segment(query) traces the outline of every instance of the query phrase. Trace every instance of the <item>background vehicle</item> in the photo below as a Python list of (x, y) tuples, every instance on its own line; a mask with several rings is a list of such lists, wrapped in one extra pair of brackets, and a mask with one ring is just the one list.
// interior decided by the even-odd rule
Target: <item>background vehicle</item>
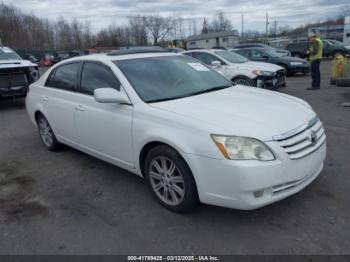
[(58, 51), (57, 53), (58, 61), (61, 61), (69, 58), (69, 56), (68, 52)]
[(326, 153), (326, 136), (321, 122), (309, 105), (303, 100), (279, 93), (236, 85), (232, 86), (230, 81), (198, 60), (182, 55), (163, 52), (127, 52), (122, 52), (78, 57), (59, 63), (48, 70), (39, 81), (31, 85), (26, 104), (31, 121), (37, 126), (44, 146), (53, 151), (58, 149), (59, 143), (63, 143), (146, 178), (154, 197), (164, 206), (172, 211), (183, 212), (193, 209), (199, 201), (209, 204), (247, 210), (255, 209), (283, 199), (302, 190), (321, 174)]
[(36, 65), (39, 61), (35, 56), (29, 53), (27, 53), (26, 56), (25, 60), (28, 60), (32, 62), (32, 63), (36, 63)]
[(51, 66), (55, 64), (57, 62), (52, 54), (46, 54), (48, 53), (44, 54), (43, 58), (39, 61), (39, 65), (42, 66)]
[(166, 48), (164, 49), (168, 52), (175, 53), (180, 53), (186, 51), (184, 49), (180, 48)]
[(241, 55), (224, 50), (216, 49), (210, 50), (196, 50), (184, 52), (183, 54), (193, 57), (212, 67), (234, 83), (244, 85), (265, 88), (269, 88), (282, 87), (286, 85), (285, 78), (285, 73), (282, 67), (277, 66), (266, 63), (250, 61)]
[(31, 62), (26, 60), (22, 60), (20, 56), (11, 49), (7, 47), (0, 47), (0, 98), (13, 97), (22, 97), (26, 95), (28, 88), (28, 86), (39, 78), (39, 72), (37, 64)]
[(310, 72), (310, 64), (305, 60), (300, 58), (285, 56), (278, 53), (271, 49), (267, 48), (255, 47), (250, 48), (234, 49), (230, 50), (239, 54), (251, 60), (275, 64), (280, 66), (284, 68), (289, 76), (290, 74), (301, 73), (306, 74)]
[[(339, 41), (323, 39), (323, 56), (328, 57), (335, 57), (337, 53), (338, 54), (342, 54), (345, 55), (349, 54), (349, 50), (340, 42)], [(293, 57), (307, 58), (308, 56), (307, 51), (309, 47), (309, 43), (306, 39), (305, 41), (301, 41), (293, 43), (289, 43), (286, 47), (286, 49), (290, 51)]]
[(274, 50), (276, 52), (286, 56), (290, 56), (291, 55), (290, 51), (284, 49), (280, 49), (272, 47), (268, 45), (260, 43), (245, 43), (247, 44), (242, 44), (236, 45), (233, 49), (250, 48), (257, 47), (268, 48)]

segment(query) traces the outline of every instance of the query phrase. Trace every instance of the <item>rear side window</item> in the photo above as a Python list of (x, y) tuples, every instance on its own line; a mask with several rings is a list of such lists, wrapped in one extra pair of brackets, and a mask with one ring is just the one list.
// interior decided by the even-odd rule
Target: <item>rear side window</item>
[(70, 91), (74, 91), (75, 89), (77, 77), (80, 65), (80, 63), (72, 63), (64, 65), (63, 65), (57, 68), (53, 74), (52, 72), (47, 81), (47, 86)]
[(119, 91), (120, 89), (120, 83), (114, 75), (110, 69), (105, 66), (95, 63), (86, 62), (84, 64), (81, 79), (81, 83), (80, 92), (87, 94), (93, 94), (94, 90), (100, 88), (113, 88)]

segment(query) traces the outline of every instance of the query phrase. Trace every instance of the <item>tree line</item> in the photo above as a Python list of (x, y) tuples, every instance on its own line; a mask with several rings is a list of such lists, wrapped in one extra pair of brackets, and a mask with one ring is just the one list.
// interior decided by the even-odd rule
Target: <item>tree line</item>
[(169, 39), (183, 39), (189, 34), (206, 33), (232, 30), (232, 25), (229, 19), (220, 10), (210, 23), (206, 18), (201, 30), (197, 33), (195, 20), (186, 20), (182, 18), (168, 17), (163, 17), (158, 14), (150, 15), (139, 15), (129, 16), (126, 25), (121, 26), (113, 23), (103, 28), (96, 32), (93, 32), (91, 24), (89, 21), (82, 22), (77, 19), (70, 21), (62, 17), (57, 20), (53, 21), (46, 18), (40, 18), (33, 14), (28, 14), (23, 12), (17, 7), (0, 2), (0, 35), (3, 45), (11, 47), (15, 49), (50, 49), (63, 50), (86, 49), (90, 48), (97, 44), (101, 46), (114, 47), (136, 45), (140, 46), (152, 44), (157, 45)]

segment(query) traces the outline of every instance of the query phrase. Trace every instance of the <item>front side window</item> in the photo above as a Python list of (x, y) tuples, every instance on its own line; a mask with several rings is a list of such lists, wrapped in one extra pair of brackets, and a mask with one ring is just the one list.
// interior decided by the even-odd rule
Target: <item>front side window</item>
[(252, 59), (259, 59), (263, 57), (263, 55), (261, 51), (259, 50), (253, 49), (250, 51), (250, 55)]
[(86, 62), (84, 64), (81, 79), (81, 83), (80, 92), (93, 95), (95, 89), (102, 88), (113, 88), (119, 91), (120, 89), (120, 82), (116, 78), (111, 70), (105, 66), (95, 63)]
[(233, 52), (241, 55), (247, 58), (248, 56), (249, 58), (249, 50), (247, 49), (240, 49), (236, 50)]
[(213, 61), (218, 61), (222, 62), (219, 58), (215, 57), (215, 56), (208, 53), (197, 52), (193, 52), (195, 53), (192, 53), (192, 56), (197, 59), (202, 61), (204, 63), (208, 65), (211, 65)]
[(178, 56), (166, 56), (132, 59), (120, 60), (114, 62), (120, 69), (129, 81), (142, 100), (146, 102), (157, 102), (187, 97), (213, 91), (220, 89), (231, 87), (232, 83), (221, 75), (215, 71), (196, 60), (187, 56), (180, 55)]
[(56, 88), (70, 91), (74, 91), (75, 89), (77, 77), (80, 65), (79, 61), (76, 63), (72, 63), (63, 65), (57, 68), (52, 78), (50, 77), (48, 82), (48, 86)]
[(244, 63), (249, 61), (249, 60), (242, 56), (236, 53), (235, 53), (228, 51), (222, 50), (224, 51), (215, 51), (216, 54), (222, 57), (228, 61), (232, 63)]

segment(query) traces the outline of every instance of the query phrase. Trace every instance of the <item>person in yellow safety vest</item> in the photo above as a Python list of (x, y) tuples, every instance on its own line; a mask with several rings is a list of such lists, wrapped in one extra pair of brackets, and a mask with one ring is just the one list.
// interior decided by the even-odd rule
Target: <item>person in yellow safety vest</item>
[(307, 89), (310, 90), (318, 90), (320, 89), (321, 79), (320, 66), (323, 55), (323, 43), (319, 36), (315, 34), (313, 34), (310, 38), (311, 47), (308, 49), (309, 61), (311, 64), (311, 70), (312, 84), (310, 88)]

